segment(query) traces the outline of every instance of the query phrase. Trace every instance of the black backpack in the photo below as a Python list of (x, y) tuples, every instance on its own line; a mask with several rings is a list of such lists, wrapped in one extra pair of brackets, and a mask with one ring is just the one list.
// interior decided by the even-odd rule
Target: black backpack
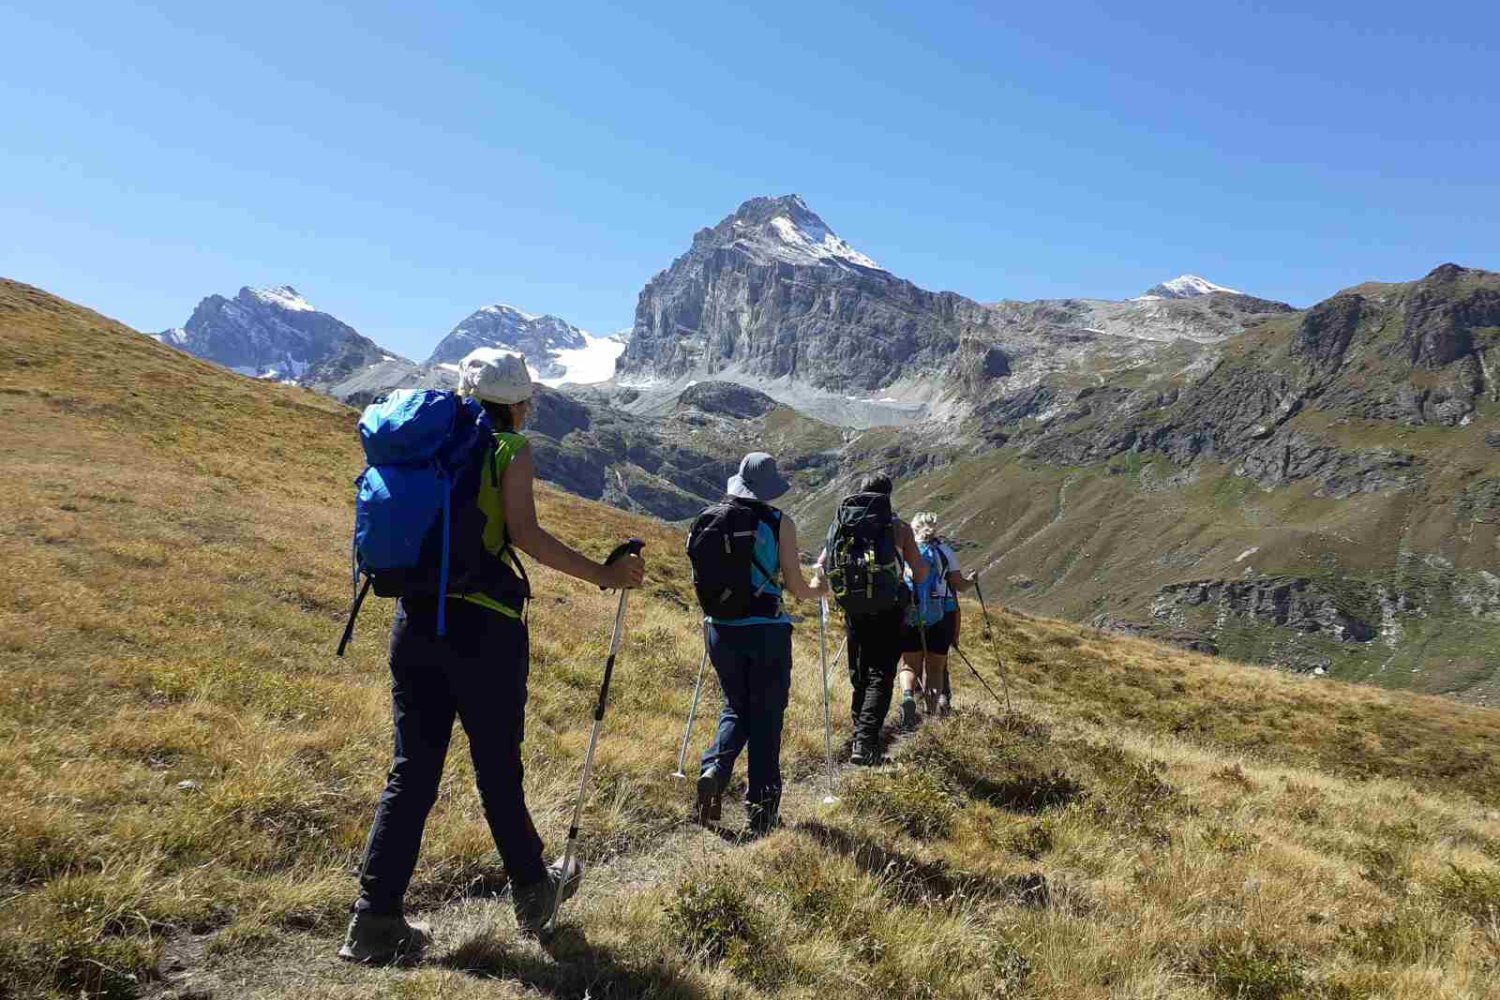
[(826, 544), (827, 557), (826, 574), (835, 599), (848, 615), (867, 615), (888, 611), (909, 599), (903, 583), (903, 569), (896, 545), (894, 516), (888, 495), (883, 493), (858, 493), (844, 498), (829, 529)]
[[(775, 617), (782, 611), (777, 572), (761, 563), (755, 552), (757, 530), (763, 522), (770, 526), (774, 537), (779, 538), (779, 513), (765, 504), (736, 498), (729, 498), (704, 509), (691, 525), (687, 541), (687, 554), (692, 566), (695, 592), (705, 614), (717, 618)], [(758, 588), (752, 578), (752, 568), (758, 570), (764, 582)]]

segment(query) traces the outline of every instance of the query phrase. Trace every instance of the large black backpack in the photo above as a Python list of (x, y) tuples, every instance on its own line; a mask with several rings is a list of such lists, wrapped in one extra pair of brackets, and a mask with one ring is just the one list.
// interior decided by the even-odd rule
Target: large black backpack
[[(728, 498), (707, 508), (695, 519), (688, 534), (687, 553), (692, 567), (696, 595), (705, 614), (717, 618), (775, 617), (782, 609), (776, 569), (764, 565), (755, 553), (756, 537), (761, 523), (769, 525), (775, 538), (779, 538), (779, 517), (774, 509), (761, 503), (735, 498)], [(752, 575), (752, 569), (758, 570), (761, 581), (758, 586)]]
[(835, 599), (848, 615), (866, 615), (888, 611), (908, 599), (903, 584), (903, 569), (896, 545), (894, 516), (888, 495), (883, 493), (857, 493), (843, 499), (830, 526), (826, 543), (827, 558), (825, 571)]

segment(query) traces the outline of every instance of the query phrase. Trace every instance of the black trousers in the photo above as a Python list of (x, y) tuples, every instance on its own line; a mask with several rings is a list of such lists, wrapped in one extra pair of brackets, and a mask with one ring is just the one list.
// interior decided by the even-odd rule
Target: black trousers
[(788, 705), (792, 666), (791, 625), (787, 624), (710, 625), (708, 629), (709, 652), (725, 698), (715, 739), (701, 759), (702, 769), (717, 768), (721, 787), (728, 785), (738, 755), (748, 747), (749, 756), (746, 804), (753, 816), (758, 809), (773, 816), (778, 812), (781, 790), (780, 756), (785, 709)]
[(847, 617), (846, 622), (848, 644), (847, 655), (852, 694), (851, 715), (854, 731), (854, 747), (872, 750), (878, 748), (880, 733), (890, 706), (897, 669), (900, 662), (902, 629), (906, 608), (898, 606), (880, 614)]
[(532, 884), (546, 878), (543, 848), (524, 800), (521, 751), (529, 665), (528, 633), (524, 622), (466, 602), (450, 599), (446, 611), (446, 636), (436, 636), (436, 602), (403, 601), (398, 605), (390, 646), (395, 757), (375, 814), (360, 878), (360, 894), (355, 910), (398, 915), (417, 860), (425, 821), (434, 804), (456, 716), (468, 735), (476, 781), (492, 836), (513, 884)]

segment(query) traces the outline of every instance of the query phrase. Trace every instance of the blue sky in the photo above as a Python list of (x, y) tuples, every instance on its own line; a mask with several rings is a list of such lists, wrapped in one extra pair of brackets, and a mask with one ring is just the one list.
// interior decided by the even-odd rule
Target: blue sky
[(981, 299), (1130, 295), (1181, 271), (1303, 305), (1363, 279), (1408, 280), (1447, 260), (1500, 270), (1500, 5), (1380, 3), (1012, 4), (513, 4), (0, 2), (0, 274), (33, 283), (150, 331), (182, 323), (202, 295), (284, 282), (387, 346), (419, 358), (467, 312), (492, 301), (557, 314), (599, 333), (630, 324), (639, 287), (687, 247), (693, 233), (756, 194), (799, 193), (843, 237), (898, 275)]

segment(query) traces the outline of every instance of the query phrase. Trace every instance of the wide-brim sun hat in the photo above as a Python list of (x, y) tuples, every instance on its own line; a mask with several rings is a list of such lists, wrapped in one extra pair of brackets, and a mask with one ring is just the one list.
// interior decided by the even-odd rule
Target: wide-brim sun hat
[(739, 472), (728, 480), (727, 491), (729, 495), (746, 499), (768, 502), (786, 493), (790, 488), (790, 483), (779, 474), (774, 457), (764, 452), (756, 452), (745, 455), (739, 467)]
[(477, 348), (459, 362), (459, 393), (482, 401), (504, 404), (518, 403), (530, 399), (535, 391), (523, 354), (500, 348)]

